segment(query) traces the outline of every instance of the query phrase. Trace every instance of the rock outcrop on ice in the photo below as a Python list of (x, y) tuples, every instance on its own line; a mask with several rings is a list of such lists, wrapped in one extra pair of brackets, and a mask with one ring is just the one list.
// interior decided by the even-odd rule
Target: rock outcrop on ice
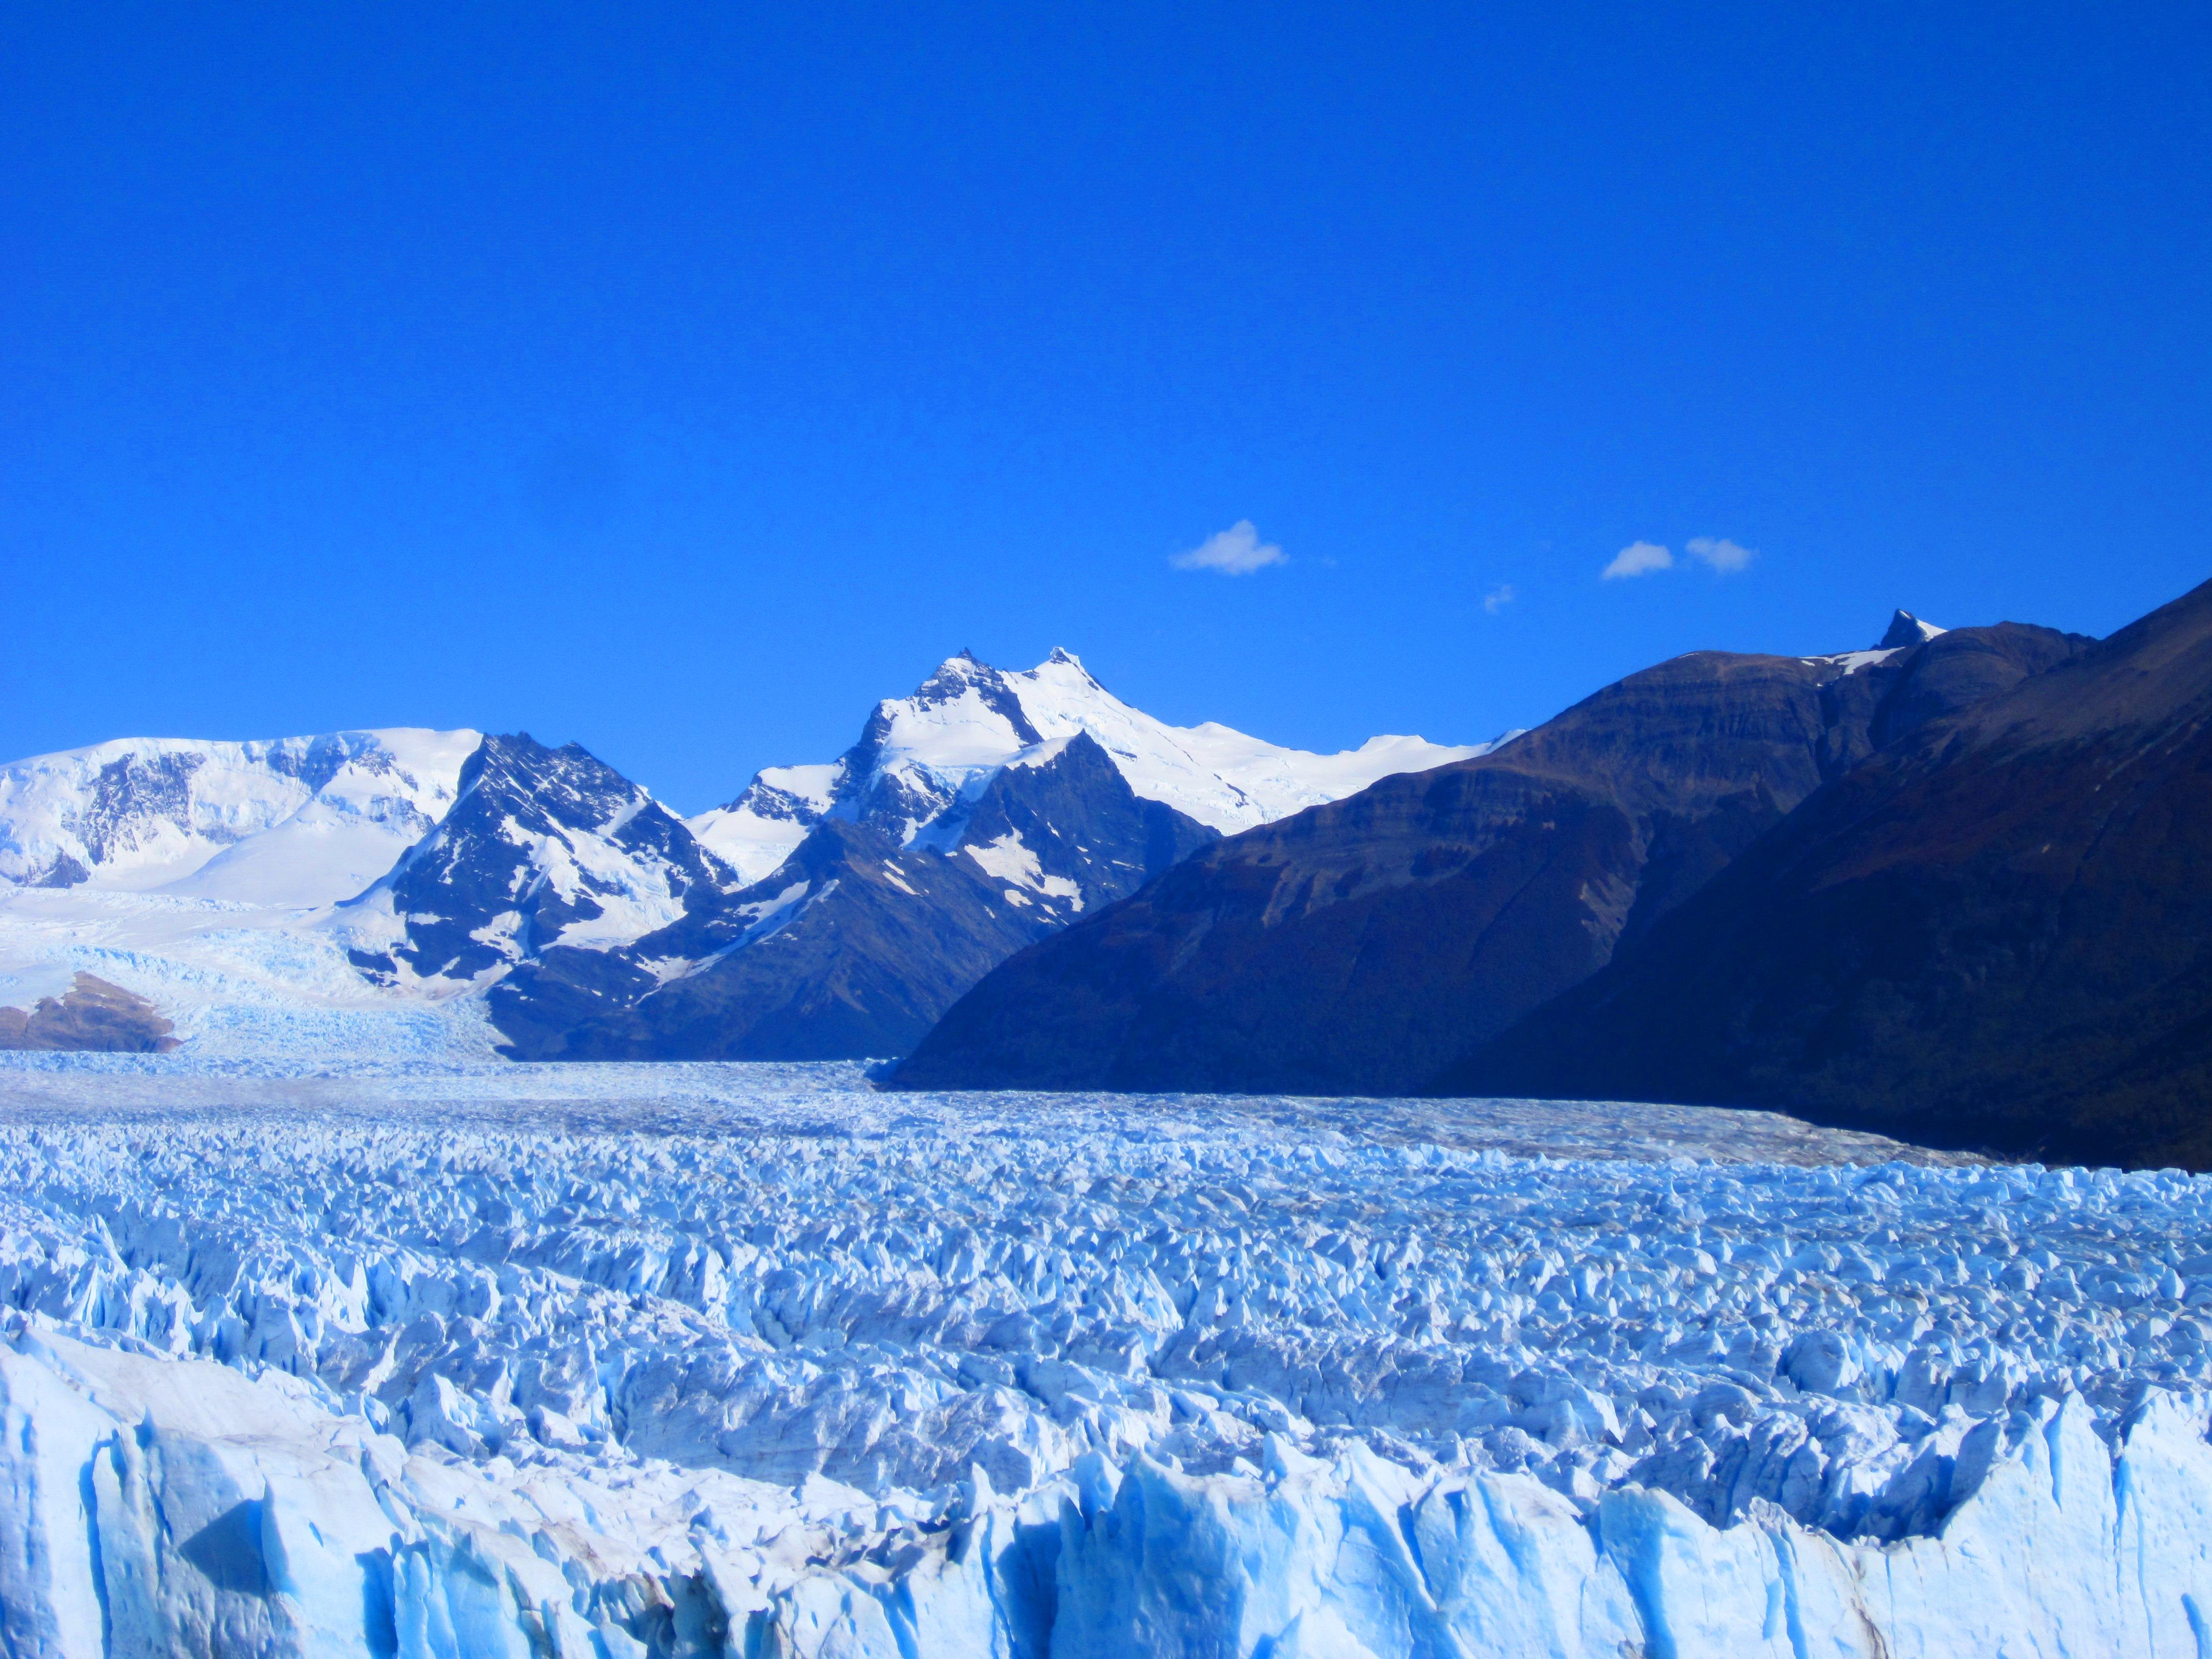
[(165, 1061), (106, 1057), (94, 1077), (35, 1057), (40, 1087), (0, 1136), (0, 1628), (12, 1653), (1331, 1655), (2197, 1655), (2211, 1589), (2211, 1183), (2182, 1176), (1955, 1164), (1846, 1166), (1528, 1159), (1407, 1133), (1449, 1122), (1449, 1106), (1334, 1113), (1297, 1102), (869, 1095), (839, 1067), (393, 1069), (357, 1083), (211, 1077), (161, 1103)]
[(1493, 751), (1417, 775), (1387, 778), (1357, 795), (1224, 840), (1119, 906), (1094, 913), (998, 968), (951, 1009), (897, 1073), (915, 1087), (1222, 1088), (1391, 1094), (1420, 1090), (1455, 1059), (1601, 968), (1821, 786), (1921, 725), (2016, 685), (2089, 643), (2075, 636), (2016, 625), (1936, 631), (1912, 623), (1908, 643), (1813, 659), (1698, 652), (1632, 675)]
[(177, 1048), (173, 1023), (161, 1017), (147, 1000), (82, 971), (64, 994), (40, 999), (28, 1011), (0, 1006), (0, 1049), (27, 1051), (162, 1053)]

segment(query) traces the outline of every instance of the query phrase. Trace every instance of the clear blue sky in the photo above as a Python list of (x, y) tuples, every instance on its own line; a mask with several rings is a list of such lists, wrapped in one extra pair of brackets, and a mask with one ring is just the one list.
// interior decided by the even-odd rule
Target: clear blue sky
[[(1899, 604), (1945, 623), (2027, 618), (2102, 634), (2212, 573), (2212, 13), (2203, 7), (747, 6), (15, 6), (0, 17), (0, 756), (142, 732), (244, 737), (383, 724), (475, 725), (580, 740), (688, 811), (727, 798), (758, 765), (836, 754), (869, 709), (958, 647), (1018, 666), (1064, 643), (1141, 707), (1328, 748), (1385, 729), (1464, 740), (1537, 720), (1625, 671), (1699, 646), (1808, 651), (1867, 644)], [(1285, 558), (1244, 576), (1171, 568), (1170, 558), (1245, 520)], [(1632, 542), (1669, 547), (1675, 568), (1607, 581), (1599, 573)], [(1685, 556), (1692, 537), (1757, 550), (1727, 574)]]

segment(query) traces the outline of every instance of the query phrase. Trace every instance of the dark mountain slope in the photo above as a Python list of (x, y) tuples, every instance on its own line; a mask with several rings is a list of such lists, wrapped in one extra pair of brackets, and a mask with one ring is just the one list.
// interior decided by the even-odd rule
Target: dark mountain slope
[(519, 1055), (535, 1058), (817, 1059), (902, 1054), (961, 994), (1006, 957), (1091, 908), (1121, 897), (1214, 836), (1214, 832), (1160, 803), (1137, 798), (1096, 741), (1081, 734), (1004, 765), (908, 847), (885, 833), (884, 818), (826, 818), (771, 877), (617, 951), (552, 949), (520, 967), (490, 993), (493, 1017)]
[(2050, 630), (2009, 626), (1948, 633), (1925, 643), (1816, 659), (1696, 653), (1628, 678), (1494, 753), (1426, 773), (1388, 778), (1356, 796), (1237, 836), (1191, 859), (1136, 896), (1010, 959), (957, 1004), (896, 1074), (910, 1087), (1097, 1087), (1394, 1093), (1419, 1087), (1449, 1061), (1595, 971), (1817, 788), (1870, 753), (1877, 732), (1943, 713), (2065, 659), (2082, 642)]
[(1981, 1145), (2056, 1159), (2212, 1166), (2212, 584), (2008, 693), (1914, 729), (1808, 801), (1788, 823), (1601, 975), (1476, 1051), (1438, 1080), (1443, 1091), (1771, 1105), (1929, 1141)]

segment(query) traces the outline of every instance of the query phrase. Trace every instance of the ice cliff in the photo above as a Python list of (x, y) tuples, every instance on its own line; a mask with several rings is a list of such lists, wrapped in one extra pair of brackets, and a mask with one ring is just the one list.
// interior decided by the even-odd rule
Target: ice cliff
[(1987, 1167), (1559, 1159), (1499, 1152), (1495, 1121), (1297, 1103), (869, 1095), (843, 1067), (511, 1068), (495, 1076), (176, 1079), (110, 1065), (106, 1074), (22, 1070), (0, 1153), (0, 1645), (11, 1654), (1396, 1656), (2200, 1655), (2212, 1650), (2211, 1183), (2179, 1176)]

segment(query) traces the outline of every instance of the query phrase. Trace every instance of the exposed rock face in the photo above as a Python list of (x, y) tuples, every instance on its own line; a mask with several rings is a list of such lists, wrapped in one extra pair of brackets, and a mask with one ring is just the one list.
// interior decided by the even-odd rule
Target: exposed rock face
[(89, 879), (90, 873), (85, 866), (71, 854), (63, 852), (55, 854), (52, 862), (43, 869), (27, 877), (22, 884), (31, 888), (64, 889), (82, 884)]
[(523, 733), (486, 738), (460, 772), (458, 799), (443, 821), (359, 901), (368, 933), (382, 919), (391, 930), (389, 945), (355, 949), (355, 963), (371, 975), (467, 981), (567, 941), (627, 941), (737, 887), (735, 875), (700, 846), (684, 824), (641, 789), (575, 744), (552, 750)]
[(90, 974), (78, 972), (70, 990), (59, 998), (43, 998), (29, 1011), (0, 1006), (0, 1049), (92, 1052), (160, 1053), (177, 1048), (173, 1024), (145, 1000)]
[(1386, 778), (1358, 795), (1239, 836), (1177, 866), (1150, 888), (1010, 959), (955, 1006), (896, 1074), (915, 1087), (1091, 1087), (1381, 1094), (1417, 1091), (1453, 1060), (1599, 969), (1816, 790), (1912, 726), (2008, 687), (2071, 655), (2087, 641), (2046, 629), (2009, 625), (1938, 633), (1909, 645), (1813, 659), (1698, 652), (1629, 678), (1491, 754), (1423, 774)]
[(1213, 832), (1159, 802), (1137, 798), (1097, 743), (1080, 732), (987, 773), (974, 797), (939, 803), (927, 833), (902, 846), (910, 794), (885, 802), (886, 813), (823, 819), (772, 876), (615, 951), (552, 948), (511, 975), (491, 992), (492, 1017), (522, 1057), (819, 1059), (903, 1054), (961, 994), (1006, 957), (1089, 909), (1123, 896), (1213, 836)]
[(1978, 1144), (2051, 1160), (2212, 1164), (2212, 584), (2206, 585), (2057, 668), (1952, 716), (1925, 721), (1811, 799), (1784, 825), (1600, 976), (1442, 1074), (1437, 1086), (1449, 1091), (1765, 1104), (1940, 1143)]

